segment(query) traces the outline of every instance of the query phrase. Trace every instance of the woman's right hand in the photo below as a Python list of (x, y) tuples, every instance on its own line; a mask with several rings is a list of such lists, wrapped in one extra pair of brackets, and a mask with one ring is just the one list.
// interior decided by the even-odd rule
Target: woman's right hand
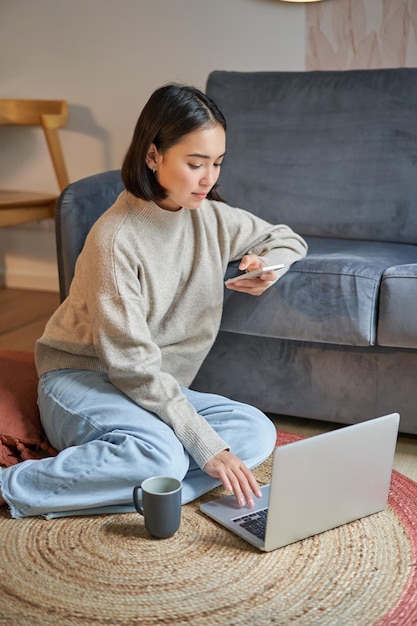
[(260, 498), (262, 494), (257, 481), (253, 474), (240, 459), (226, 449), (215, 456), (206, 463), (203, 470), (212, 477), (220, 480), (227, 491), (233, 492), (240, 507), (247, 505), (252, 508), (254, 505), (253, 495)]

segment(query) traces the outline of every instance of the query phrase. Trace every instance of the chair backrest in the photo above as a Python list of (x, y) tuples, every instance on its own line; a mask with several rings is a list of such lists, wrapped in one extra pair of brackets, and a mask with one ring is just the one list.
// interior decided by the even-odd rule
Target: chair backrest
[(0, 125), (35, 126), (42, 127), (46, 140), (60, 191), (62, 191), (68, 185), (69, 181), (61, 146), (57, 129), (66, 125), (68, 116), (67, 106), (67, 102), (62, 100), (40, 100), (18, 99), (0, 99)]
[(93, 224), (114, 202), (119, 194), (124, 188), (119, 170), (114, 170), (91, 176), (70, 184), (58, 198), (55, 216), (57, 255), (60, 293), (61, 302), (68, 294), (69, 288), (73, 277), (76, 260), (83, 247), (87, 235)]

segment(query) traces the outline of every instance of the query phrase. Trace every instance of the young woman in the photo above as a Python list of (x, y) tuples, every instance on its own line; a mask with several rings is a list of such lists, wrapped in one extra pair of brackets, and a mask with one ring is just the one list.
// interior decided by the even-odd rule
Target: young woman
[(52, 445), (61, 452), (55, 457), (24, 462), (0, 472), (0, 492), (14, 517), (41, 515), (49, 518), (70, 515), (133, 511), (132, 488), (151, 475), (171, 475), (183, 481), (183, 503), (189, 502), (221, 483), (238, 498), (239, 505), (253, 505), (253, 498), (261, 493), (251, 469), (267, 458), (275, 445), (276, 431), (269, 419), (255, 408), (220, 396), (192, 391), (188, 388), (217, 336), (222, 312), (225, 272), (229, 262), (240, 260), (240, 270), (252, 270), (274, 263), (285, 263), (285, 269), (235, 283), (229, 288), (258, 297), (295, 262), (306, 254), (306, 243), (286, 225), (274, 226), (247, 212), (222, 203), (215, 189), (226, 150), (226, 121), (214, 102), (196, 88), (172, 84), (156, 89), (141, 113), (121, 171), (126, 189), (91, 229), (78, 260), (69, 295), (53, 315), (36, 345), (36, 359), (39, 376), (39, 402), (42, 424)]

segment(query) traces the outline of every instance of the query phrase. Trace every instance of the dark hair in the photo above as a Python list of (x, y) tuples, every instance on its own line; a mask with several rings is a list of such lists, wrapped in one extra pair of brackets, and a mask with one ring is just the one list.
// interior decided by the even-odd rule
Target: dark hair
[[(136, 125), (131, 143), (128, 149), (122, 165), (122, 180), (127, 190), (137, 197), (147, 200), (157, 201), (167, 197), (167, 190), (160, 185), (155, 176), (146, 164), (146, 157), (149, 147), (153, 142), (161, 155), (177, 143), (186, 135), (202, 127), (208, 127), (220, 124), (226, 132), (226, 122), (223, 115), (215, 103), (205, 94), (193, 86), (187, 86), (173, 83), (158, 88), (151, 96), (141, 113)], [(215, 200), (221, 200), (215, 185), (209, 192), (207, 198)]]

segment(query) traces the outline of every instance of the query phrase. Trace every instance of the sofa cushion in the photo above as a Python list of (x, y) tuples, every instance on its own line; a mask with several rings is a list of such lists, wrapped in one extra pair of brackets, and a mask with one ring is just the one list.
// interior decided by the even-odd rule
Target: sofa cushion
[(417, 246), (403, 244), (307, 237), (309, 251), (306, 258), (294, 264), (284, 276), (260, 298), (227, 291), (221, 327), (224, 331), (283, 339), (357, 346), (373, 345), (376, 341), (380, 285), (382, 277), (388, 268), (417, 261)]
[(219, 191), (229, 204), (242, 207), (274, 223), (286, 223), (303, 235), (349, 238), (397, 242), (417, 243), (417, 179), (416, 154), (417, 68), (305, 72), (242, 72), (216, 71), (210, 74), (206, 92), (216, 101), (227, 120), (227, 154), (222, 167)]
[(417, 294), (417, 253), (414, 263), (396, 266), (388, 268), (382, 278), (379, 307), (380, 311), (380, 317), (378, 329), (378, 338), (377, 343), (382, 346), (409, 348), (417, 348), (417, 314), (416, 310)]

